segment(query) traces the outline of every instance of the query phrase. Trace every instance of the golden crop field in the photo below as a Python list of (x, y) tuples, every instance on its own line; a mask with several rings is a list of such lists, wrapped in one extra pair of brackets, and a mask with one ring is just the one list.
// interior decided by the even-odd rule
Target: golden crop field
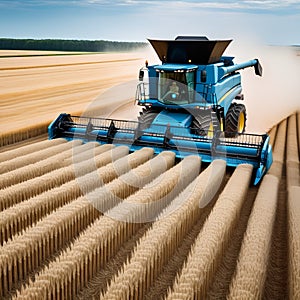
[[(82, 113), (92, 99), (109, 87), (136, 78), (138, 68), (143, 64), (143, 57), (132, 54), (90, 54), (68, 57), (43, 57), (1, 58), (0, 75), (4, 87), (0, 95), (1, 114), (0, 188), (0, 299), (245, 299), (300, 299), (300, 182), (299, 167), (300, 137), (300, 111), (280, 121), (269, 132), (273, 149), (273, 165), (258, 187), (251, 184), (252, 165), (240, 164), (236, 169), (228, 168), (223, 160), (216, 160), (209, 165), (202, 163), (200, 157), (192, 155), (177, 163), (173, 152), (165, 151), (155, 156), (153, 149), (145, 147), (131, 154), (127, 146), (101, 145), (95, 142), (67, 141), (63, 139), (47, 140), (45, 128), (60, 112)], [(128, 98), (102, 104), (104, 110), (120, 116), (127, 112)], [(120, 107), (115, 113), (111, 107), (117, 102)]]
[(98, 105), (103, 114), (108, 114), (120, 105), (133, 100), (135, 93), (135, 89), (127, 92), (129, 99), (124, 92), (124, 88), (115, 88), (115, 92), (110, 95), (109, 105), (102, 99), (93, 104), (94, 99), (101, 94), (112, 88), (137, 79), (139, 69), (144, 63), (144, 55), (130, 53), (126, 54), (114, 53), (111, 54), (101, 54), (58, 56), (14, 57), (0, 58), (0, 78), (1, 82), (0, 101), (1, 114), (0, 119), (0, 146), (15, 142), (46, 132), (46, 128), (53, 119), (63, 112), (78, 114), (86, 110), (89, 105)]

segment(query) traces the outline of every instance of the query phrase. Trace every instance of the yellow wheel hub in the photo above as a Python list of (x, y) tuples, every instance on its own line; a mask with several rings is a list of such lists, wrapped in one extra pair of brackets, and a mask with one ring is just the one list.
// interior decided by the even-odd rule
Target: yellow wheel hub
[(211, 121), (207, 135), (209, 138), (213, 138), (214, 134), (214, 131), (213, 124)]
[(238, 124), (238, 133), (243, 133), (245, 125), (245, 116), (244, 112), (242, 112), (239, 117)]

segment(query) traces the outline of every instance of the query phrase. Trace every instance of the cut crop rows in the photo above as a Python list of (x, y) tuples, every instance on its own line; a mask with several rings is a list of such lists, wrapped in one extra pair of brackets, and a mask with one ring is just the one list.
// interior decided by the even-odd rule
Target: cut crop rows
[[(14, 237), (3, 245), (0, 256), (2, 261), (1, 267), (2, 279), (3, 284), (2, 289), (4, 295), (13, 288), (12, 282), (23, 280), (29, 272), (40, 266), (42, 262), (69, 242), (98, 217), (101, 211), (97, 210), (93, 205), (95, 201), (102, 202), (102, 207), (110, 208), (116, 203), (129, 195), (159, 175), (165, 168), (169, 168), (174, 161), (174, 155), (167, 156), (163, 154), (159, 157), (155, 158), (153, 163), (146, 163), (121, 176), (113, 181), (109, 184), (73, 201), (50, 214), (22, 233)], [(140, 180), (137, 185), (130, 181), (131, 173), (136, 174)], [(14, 270), (12, 278), (7, 278), (6, 275), (9, 270)], [(146, 150), (141, 150), (137, 155), (143, 156)], [(128, 151), (128, 147), (117, 147), (123, 149)], [(48, 203), (46, 199), (45, 204), (46, 211)], [(143, 177), (138, 175), (142, 174), (147, 174)], [(161, 157), (167, 157), (162, 161)], [(38, 249), (44, 249), (39, 252)], [(63, 196), (68, 196), (68, 193)], [(57, 201), (55, 196), (54, 201)]]
[(167, 151), (155, 156), (153, 150), (147, 147), (130, 154), (127, 146), (101, 145), (94, 142), (84, 144), (80, 141), (49, 140), (3, 149), (0, 153), (0, 299), (158, 299), (300, 299), (300, 207), (299, 203), (300, 195), (299, 147), (300, 143), (300, 113), (296, 113), (283, 120), (270, 130), (270, 142), (273, 148), (273, 165), (261, 183), (255, 187), (251, 185), (252, 166), (245, 164), (233, 169), (225, 167), (224, 161), (217, 160), (210, 164), (202, 164), (198, 156), (190, 156), (179, 162), (175, 161), (175, 153)]
[[(185, 160), (169, 171), (161, 175), (155, 180), (155, 184), (150, 183), (143, 188), (138, 192), (131, 196), (111, 210), (106, 215), (101, 217), (85, 231), (82, 234), (66, 252), (65, 252), (42, 273), (26, 288), (20, 293), (25, 296), (33, 297), (37, 286), (40, 292), (38, 296), (47, 299), (53, 297), (60, 299), (72, 298), (74, 292), (81, 290), (95, 274), (97, 269), (104, 266), (126, 240), (142, 226), (138, 217), (141, 215), (136, 213), (136, 207), (141, 209), (141, 212), (147, 213), (144, 208), (153, 203), (153, 209), (150, 213), (155, 212), (157, 205), (153, 201), (159, 201), (158, 206), (164, 206), (187, 184), (199, 173), (199, 158), (190, 159)], [(173, 153), (164, 152), (152, 161), (152, 171), (165, 165), (164, 161), (174, 158)], [(140, 182), (136, 182), (139, 186), (145, 180), (142, 178), (149, 178), (149, 169), (139, 173), (136, 179), (140, 178)], [(118, 221), (128, 217), (129, 213), (139, 223), (134, 223)], [(60, 274), (63, 278), (57, 276), (57, 272), (52, 270), (61, 269)], [(133, 179), (127, 178), (130, 182)], [(109, 216), (115, 216), (114, 219)], [(123, 212), (127, 212), (125, 216)]]

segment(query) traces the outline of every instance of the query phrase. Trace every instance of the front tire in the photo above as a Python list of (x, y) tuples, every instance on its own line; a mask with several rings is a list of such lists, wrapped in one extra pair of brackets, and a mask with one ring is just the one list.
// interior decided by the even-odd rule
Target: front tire
[(192, 125), (193, 130), (194, 128), (194, 133), (201, 136), (207, 136), (211, 138), (214, 136), (215, 132), (219, 131), (220, 129), (220, 124), (216, 114), (214, 111), (209, 111), (209, 112), (201, 114), (194, 116), (194, 119)]
[(143, 108), (142, 112), (140, 112), (140, 116), (138, 117), (139, 127), (142, 130), (149, 128), (153, 121), (159, 113), (159, 111), (151, 108)]
[(246, 109), (244, 105), (242, 104), (232, 103), (228, 110), (226, 117), (225, 124), (225, 132), (227, 137), (234, 137), (245, 132), (246, 124)]

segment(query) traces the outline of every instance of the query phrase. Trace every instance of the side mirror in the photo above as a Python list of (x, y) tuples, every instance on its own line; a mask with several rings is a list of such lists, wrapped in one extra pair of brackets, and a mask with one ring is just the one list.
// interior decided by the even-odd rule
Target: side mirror
[(141, 70), (139, 72), (139, 81), (143, 81), (144, 76), (144, 72), (145, 71)]

